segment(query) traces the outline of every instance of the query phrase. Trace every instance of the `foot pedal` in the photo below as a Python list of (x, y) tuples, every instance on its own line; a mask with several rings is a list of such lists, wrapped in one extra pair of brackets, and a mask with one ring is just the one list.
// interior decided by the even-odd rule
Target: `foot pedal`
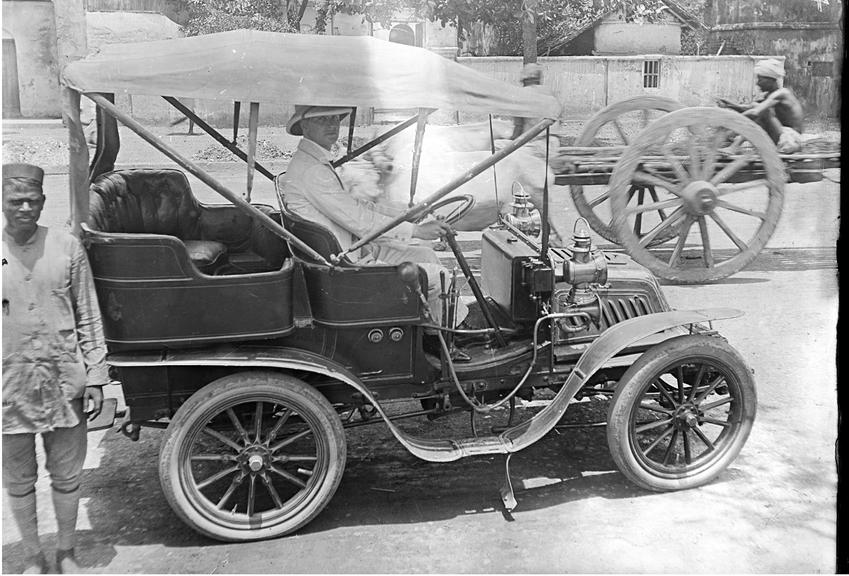
[(506, 458), (505, 463), (505, 473), (506, 475), (505, 482), (500, 491), (501, 498), (507, 512), (511, 512), (517, 505), (510, 476), (509, 464), (512, 453), (509, 453)]
[(87, 421), (87, 427), (88, 431), (93, 431), (113, 427), (117, 409), (117, 398), (104, 398), (100, 414), (95, 419)]

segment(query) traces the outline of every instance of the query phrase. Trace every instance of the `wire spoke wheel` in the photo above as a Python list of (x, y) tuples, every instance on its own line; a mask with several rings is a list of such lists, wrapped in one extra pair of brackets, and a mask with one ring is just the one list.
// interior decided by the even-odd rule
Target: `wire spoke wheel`
[(623, 375), (610, 408), (608, 428), (608, 440), (611, 452), (620, 470), (636, 484), (651, 490), (669, 490), (689, 488), (705, 484), (722, 472), (738, 454), (746, 440), (754, 420), (756, 405), (755, 388), (749, 371), (739, 354), (724, 341), (714, 336), (689, 335), (671, 339), (650, 349)]
[[(700, 283), (718, 280), (734, 274), (753, 261), (772, 235), (782, 212), (785, 177), (784, 166), (769, 136), (752, 121), (738, 113), (716, 108), (688, 108), (667, 114), (640, 134), (617, 163), (610, 181), (610, 199), (616, 233), (626, 252), (661, 278), (681, 283)], [(665, 191), (648, 203), (636, 205), (631, 201), (634, 185), (652, 186)], [(647, 212), (661, 216), (652, 229), (643, 231), (641, 224)], [(656, 245), (671, 233), (675, 241), (663, 246)]]
[[(668, 98), (653, 96), (639, 96), (615, 103), (603, 109), (590, 119), (575, 142), (575, 147), (627, 147), (634, 141), (639, 133), (657, 119), (670, 112), (682, 108), (682, 104)], [(570, 185), (570, 192), (575, 206), (580, 215), (586, 218), (592, 229), (606, 239), (619, 244), (613, 224), (613, 213), (611, 209), (609, 187), (597, 185)], [(668, 196), (663, 184), (656, 182), (651, 184), (635, 183), (628, 190), (630, 206), (641, 206), (655, 204)], [(660, 206), (655, 209), (642, 211), (634, 223), (634, 233), (641, 237), (654, 228), (658, 221), (665, 217), (665, 210)], [(675, 236), (675, 230), (668, 230), (663, 234), (653, 239), (652, 244), (668, 241)]]
[(228, 376), (210, 384), (194, 394), (179, 409), (171, 423), (160, 456), (160, 476), (164, 492), (172, 507), (181, 518), (201, 533), (221, 540), (242, 541), (280, 536), (294, 531), (307, 523), (324, 508), (338, 486), (345, 464), (345, 440), (341, 422), (329, 402), (319, 393), (299, 380), (282, 374), (252, 372)]

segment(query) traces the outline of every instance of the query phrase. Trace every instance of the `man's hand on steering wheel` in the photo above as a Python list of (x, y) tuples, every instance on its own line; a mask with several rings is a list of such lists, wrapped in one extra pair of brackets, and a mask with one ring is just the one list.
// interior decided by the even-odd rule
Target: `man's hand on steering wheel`
[(444, 221), (437, 219), (433, 219), (428, 221), (419, 223), (414, 226), (412, 233), (413, 237), (425, 240), (434, 240), (443, 236), (451, 231), (450, 225)]

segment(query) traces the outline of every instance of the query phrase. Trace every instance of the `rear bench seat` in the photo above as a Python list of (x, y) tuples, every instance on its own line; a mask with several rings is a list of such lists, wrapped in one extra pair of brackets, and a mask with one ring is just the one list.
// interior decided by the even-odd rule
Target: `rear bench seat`
[[(185, 244), (189, 258), (199, 271), (205, 274), (246, 273), (276, 270), (281, 267), (287, 253), (286, 243), (233, 205), (202, 205), (192, 194), (188, 180), (181, 171), (172, 169), (129, 169), (109, 172), (98, 177), (91, 185), (89, 228), (93, 230), (114, 233), (142, 233), (174, 236)], [(279, 217), (270, 206), (257, 205), (260, 209), (279, 221)]]

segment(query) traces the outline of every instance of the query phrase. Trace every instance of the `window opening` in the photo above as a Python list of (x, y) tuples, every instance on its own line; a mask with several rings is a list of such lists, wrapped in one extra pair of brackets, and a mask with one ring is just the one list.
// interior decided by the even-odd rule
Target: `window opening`
[(643, 84), (645, 88), (659, 88), (660, 66), (660, 60), (645, 60), (643, 64)]

